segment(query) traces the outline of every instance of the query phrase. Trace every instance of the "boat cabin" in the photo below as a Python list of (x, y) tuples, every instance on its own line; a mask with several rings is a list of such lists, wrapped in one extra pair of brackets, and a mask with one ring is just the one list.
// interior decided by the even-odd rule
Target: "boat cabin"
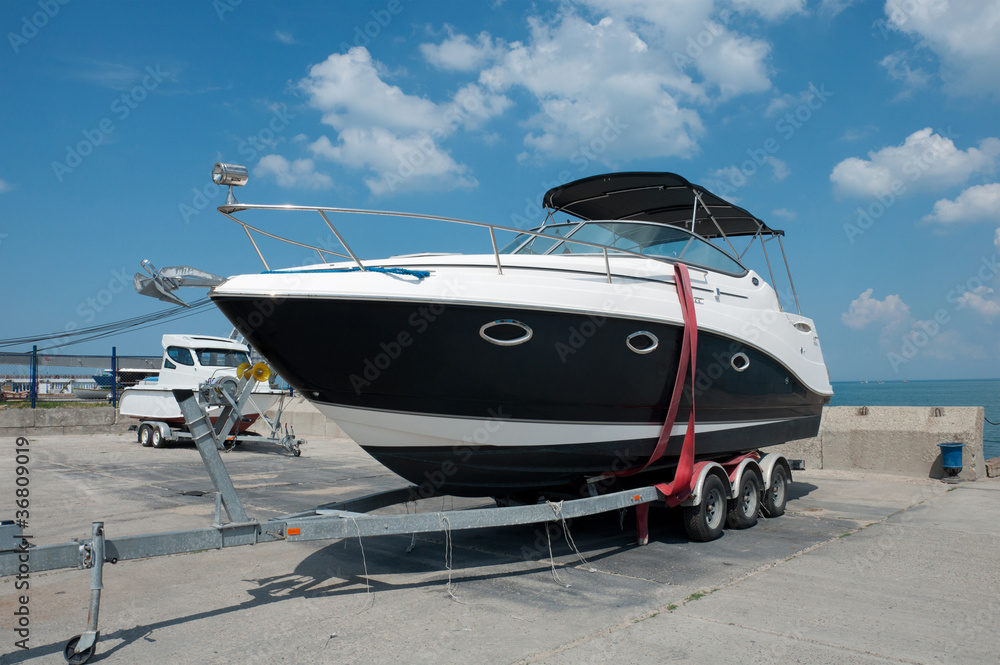
[(241, 363), (250, 363), (247, 346), (231, 339), (218, 337), (167, 334), (163, 336), (161, 341), (164, 351), (161, 369), (157, 381), (160, 386), (179, 386), (190, 387), (219, 376), (235, 376), (235, 370)]

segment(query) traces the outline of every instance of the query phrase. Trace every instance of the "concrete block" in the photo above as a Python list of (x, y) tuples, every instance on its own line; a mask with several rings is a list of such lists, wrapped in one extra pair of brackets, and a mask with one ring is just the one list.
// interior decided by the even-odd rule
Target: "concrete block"
[(24, 428), (33, 426), (34, 422), (34, 410), (25, 408), (2, 408), (0, 411), (0, 429), (13, 428)]
[(823, 469), (823, 457), (822, 436), (817, 436), (811, 438), (798, 440), (775, 446), (768, 447), (764, 452), (769, 453), (773, 452), (782, 454), (789, 459), (803, 460), (806, 469)]
[(922, 477), (939, 478), (944, 476), (938, 444), (949, 442), (963, 443), (963, 470), (959, 476), (969, 481), (985, 477), (982, 442), (984, 411), (983, 407), (830, 407), (824, 410), (820, 434), (823, 469), (861, 470)]
[(52, 427), (85, 426), (95, 427), (113, 425), (115, 417), (115, 409), (111, 407), (68, 407), (64, 408), (56, 408), (36, 409), (34, 427)]
[(985, 461), (985, 468), (987, 477), (994, 478), (1000, 477), (1000, 457), (996, 457)]

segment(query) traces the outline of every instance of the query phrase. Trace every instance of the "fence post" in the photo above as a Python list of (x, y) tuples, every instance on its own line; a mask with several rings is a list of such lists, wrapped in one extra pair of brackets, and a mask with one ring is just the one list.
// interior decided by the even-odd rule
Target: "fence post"
[(35, 410), (38, 389), (37, 356), (37, 345), (33, 345), (30, 368), (30, 387), (29, 392), (30, 394), (31, 408)]
[(111, 362), (112, 384), (112, 406), (117, 408), (117, 400), (118, 396), (117, 392), (118, 374), (118, 368), (116, 352), (116, 348), (114, 345), (112, 348)]

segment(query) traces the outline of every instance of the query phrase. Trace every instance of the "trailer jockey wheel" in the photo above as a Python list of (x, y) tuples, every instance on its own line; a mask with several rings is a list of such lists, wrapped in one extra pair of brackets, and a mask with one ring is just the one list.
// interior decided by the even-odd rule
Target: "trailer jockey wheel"
[(757, 522), (758, 514), (761, 506), (761, 482), (753, 471), (747, 469), (741, 478), (739, 490), (737, 496), (728, 502), (728, 510), (726, 522), (727, 528), (742, 529), (753, 527)]
[(685, 506), (683, 510), (684, 515), (685, 531), (690, 539), (700, 542), (707, 542), (718, 538), (723, 532), (728, 503), (726, 497), (723, 482), (713, 473), (706, 478), (703, 486), (701, 503), (696, 506)]
[(149, 447), (151, 444), (152, 430), (153, 428), (148, 425), (144, 424), (139, 427), (138, 434), (138, 442), (144, 447)]
[(787, 500), (787, 489), (789, 480), (788, 473), (782, 464), (776, 464), (771, 473), (770, 485), (764, 493), (763, 509), (764, 513), (767, 517), (777, 517), (784, 514)]
[(66, 661), (72, 665), (81, 665), (88, 662), (94, 654), (96, 650), (96, 641), (87, 649), (81, 652), (76, 652), (76, 646), (82, 636), (78, 635), (67, 642), (64, 649), (64, 657)]

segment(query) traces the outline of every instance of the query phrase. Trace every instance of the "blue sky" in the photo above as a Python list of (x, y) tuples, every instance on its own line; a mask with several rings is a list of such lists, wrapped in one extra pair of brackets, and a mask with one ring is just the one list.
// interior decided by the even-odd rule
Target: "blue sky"
[[(1000, 93), (1000, 3), (977, 1), (907, 0), (879, 2), (780, 0), (569, 0), (562, 2), (277, 2), (222, 0), (160, 2), (6, 1), (0, 4), (4, 43), (0, 47), (0, 339), (110, 323), (166, 307), (132, 292), (131, 277), (145, 258), (160, 266), (187, 264), (224, 275), (261, 269), (242, 231), (214, 210), (225, 198), (208, 176), (219, 159), (248, 165), (252, 179), (237, 195), (242, 201), (398, 209), (522, 226), (535, 213), (544, 190), (565, 180), (616, 170), (672, 171), (731, 199), (787, 233), (785, 244), (804, 314), (815, 318), (833, 380), (998, 377), (1000, 302), (1000, 137), (997, 104)], [(482, 251), (482, 237), (454, 233), (450, 226), (390, 228), (373, 221), (345, 221), (352, 247), (364, 257), (437, 249)], [(229, 323), (214, 310), (188, 319), (67, 348), (65, 352), (106, 353), (113, 340), (120, 353), (157, 354), (162, 332), (229, 333)], [(282, 221), (282, 230), (308, 242), (331, 242), (314, 220)], [(307, 258), (273, 248), (278, 266)]]

